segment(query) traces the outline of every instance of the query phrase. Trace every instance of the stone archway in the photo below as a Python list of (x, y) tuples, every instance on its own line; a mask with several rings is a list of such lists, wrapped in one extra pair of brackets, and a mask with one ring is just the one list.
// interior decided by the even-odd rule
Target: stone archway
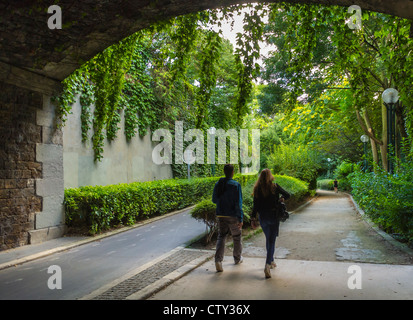
[[(47, 23), (48, 19), (51, 15), (46, 11), (53, 2), (46, 0), (22, 0), (0, 5), (0, 80), (37, 91), (50, 92), (50, 88), (58, 90), (58, 82), (62, 80), (77, 68), (82, 62), (86, 61), (107, 47), (133, 33), (157, 21), (174, 16), (234, 4), (252, 2), (247, 0), (205, 0), (201, 1), (179, 0), (134, 0), (130, 1), (122, 0), (111, 1), (91, 0), (83, 1), (63, 0), (58, 2), (62, 13), (62, 29), (49, 29)], [(288, 2), (347, 6), (358, 5), (363, 9), (386, 13), (406, 18), (413, 19), (413, 1), (409, 0), (292, 0)], [(31, 75), (22, 71), (29, 71), (36, 75)], [(39, 74), (44, 77), (34, 77)], [(266, 2), (277, 2), (270, 0)]]
[[(69, 0), (61, 0), (58, 4), (62, 11), (63, 29), (49, 29), (47, 22), (51, 15), (46, 11), (54, 2), (49, 0), (20, 0), (0, 3), (0, 250), (60, 236), (64, 230), (63, 197), (63, 163), (62, 132), (54, 130), (54, 110), (49, 102), (50, 96), (59, 91), (61, 81), (86, 61), (110, 45), (143, 28), (157, 21), (178, 15), (235, 4), (251, 2), (246, 0), (205, 0), (201, 1), (181, 0), (116, 0), (112, 1), (92, 0), (79, 1)], [(291, 0), (288, 2), (347, 6), (358, 5), (365, 10), (371, 10), (394, 15), (413, 20), (413, 0)]]

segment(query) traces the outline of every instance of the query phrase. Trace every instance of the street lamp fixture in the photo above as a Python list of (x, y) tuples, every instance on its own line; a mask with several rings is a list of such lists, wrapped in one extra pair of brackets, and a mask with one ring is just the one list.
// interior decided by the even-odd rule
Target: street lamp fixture
[(393, 88), (388, 88), (383, 92), (382, 97), (387, 110), (387, 150), (388, 172), (393, 174), (393, 170), (391, 158), (391, 151), (395, 146), (395, 110), (394, 105), (399, 101), (399, 95), (397, 90)]
[(367, 143), (369, 141), (369, 137), (366, 135), (362, 135), (361, 138), (360, 138), (363, 143)]
[(396, 89), (392, 88), (388, 88), (383, 92), (382, 97), (383, 101), (387, 104), (394, 104), (398, 102), (399, 97), (398, 92)]
[(367, 142), (369, 141), (369, 137), (366, 135), (362, 135), (361, 138), (360, 138), (363, 143), (364, 147), (364, 172), (366, 172), (368, 168), (367, 157)]

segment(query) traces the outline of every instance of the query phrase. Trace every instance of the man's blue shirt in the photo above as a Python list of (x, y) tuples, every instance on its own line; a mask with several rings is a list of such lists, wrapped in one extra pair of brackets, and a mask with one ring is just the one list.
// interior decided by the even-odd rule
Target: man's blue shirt
[(242, 192), (240, 183), (232, 179), (225, 179), (226, 181), (224, 192), (220, 195), (218, 195), (218, 186), (219, 182), (216, 183), (213, 191), (213, 195), (212, 200), (216, 205), (216, 216), (229, 216), (238, 218), (239, 222), (243, 222), (242, 197)]

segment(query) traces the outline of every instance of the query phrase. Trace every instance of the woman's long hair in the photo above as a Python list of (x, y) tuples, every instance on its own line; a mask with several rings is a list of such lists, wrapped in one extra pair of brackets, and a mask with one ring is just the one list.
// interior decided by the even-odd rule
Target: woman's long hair
[(254, 197), (262, 197), (260, 196), (266, 197), (270, 194), (275, 192), (274, 177), (271, 172), (270, 169), (263, 169), (261, 172), (259, 177), (257, 181), (254, 186), (253, 193)]

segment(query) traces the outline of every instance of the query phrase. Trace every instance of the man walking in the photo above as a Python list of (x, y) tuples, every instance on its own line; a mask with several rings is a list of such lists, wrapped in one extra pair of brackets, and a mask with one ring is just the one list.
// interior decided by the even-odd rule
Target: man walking
[(234, 172), (234, 167), (230, 164), (226, 164), (224, 167), (225, 178), (221, 178), (215, 185), (212, 200), (216, 205), (216, 213), (218, 220), (218, 237), (216, 246), (215, 263), (217, 272), (223, 272), (222, 264), (225, 248), (226, 236), (230, 231), (233, 239), (234, 247), (233, 255), (235, 264), (242, 263), (243, 259), (242, 255), (242, 248), (241, 237), (243, 221), (242, 198), (241, 185), (236, 181), (232, 179)]
[(336, 178), (333, 183), (335, 193), (338, 193), (338, 182)]

